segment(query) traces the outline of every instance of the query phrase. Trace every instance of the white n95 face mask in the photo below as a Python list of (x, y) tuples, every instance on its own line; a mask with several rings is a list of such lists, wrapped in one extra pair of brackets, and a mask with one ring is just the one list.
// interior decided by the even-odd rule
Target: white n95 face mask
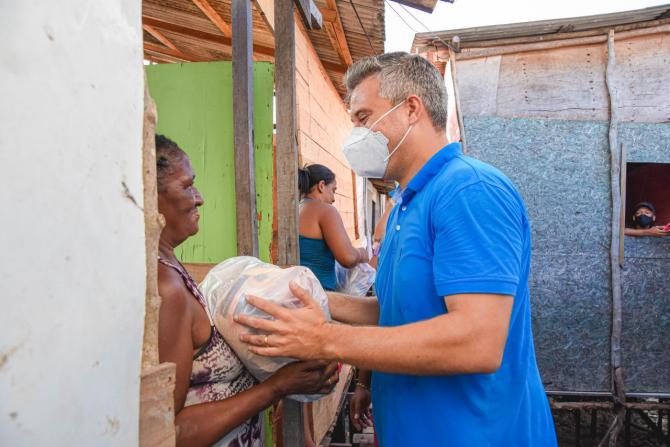
[(343, 148), (343, 152), (353, 170), (360, 176), (374, 178), (384, 178), (390, 157), (392, 156), (404, 141), (414, 125), (410, 125), (398, 144), (389, 152), (388, 147), (389, 139), (381, 132), (372, 130), (376, 124), (404, 103), (404, 100), (385, 113), (372, 124), (370, 128), (364, 127), (354, 127), (350, 135), (345, 142)]

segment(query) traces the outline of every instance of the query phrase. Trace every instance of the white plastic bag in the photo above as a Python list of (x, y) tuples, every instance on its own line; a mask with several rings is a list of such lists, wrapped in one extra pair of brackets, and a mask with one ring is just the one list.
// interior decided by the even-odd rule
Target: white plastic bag
[(356, 296), (365, 296), (374, 283), (376, 276), (376, 271), (373, 267), (366, 263), (359, 264), (352, 268), (348, 269), (342, 266), (336, 260), (335, 272), (336, 270), (336, 277), (337, 291), (346, 294)]
[[(302, 303), (290, 293), (289, 282), (294, 281), (308, 292), (320, 305), (329, 321), (330, 319), (327, 296), (318, 280), (310, 270), (300, 266), (283, 269), (274, 265), (265, 263), (253, 257), (235, 257), (218, 264), (207, 274), (200, 286), (217, 329), (253, 376), (261, 382), (267, 379), (281, 367), (296, 360), (288, 358), (265, 357), (251, 353), (246, 345), (239, 340), (239, 335), (245, 333), (257, 334), (261, 332), (236, 323), (232, 318), (236, 315), (246, 315), (269, 319), (269, 315), (247, 303), (246, 295), (255, 295), (290, 308), (302, 307)], [(322, 395), (301, 395), (289, 397), (302, 402), (311, 402), (324, 396)]]

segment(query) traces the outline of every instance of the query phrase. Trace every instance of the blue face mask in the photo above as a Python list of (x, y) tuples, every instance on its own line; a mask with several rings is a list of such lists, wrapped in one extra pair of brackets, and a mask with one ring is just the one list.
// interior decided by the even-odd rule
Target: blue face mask
[(644, 229), (647, 229), (651, 227), (654, 221), (652, 217), (647, 215), (641, 214), (643, 215), (636, 216), (634, 219), (637, 226)]

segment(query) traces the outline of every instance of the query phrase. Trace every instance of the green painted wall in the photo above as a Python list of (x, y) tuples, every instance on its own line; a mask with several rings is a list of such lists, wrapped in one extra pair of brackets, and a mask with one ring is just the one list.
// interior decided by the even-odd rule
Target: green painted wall
[[(150, 92), (156, 102), (158, 114), (157, 133), (161, 133), (174, 140), (189, 156), (196, 174), (196, 185), (203, 195), (205, 203), (201, 210), (200, 232), (178, 248), (177, 255), (183, 262), (202, 263), (216, 263), (236, 255), (236, 221), (233, 137), (232, 62), (215, 62), (153, 65), (146, 68)], [(274, 73), (274, 65), (264, 62), (256, 62), (254, 66), (254, 123), (257, 207), (259, 218), (259, 253), (262, 260), (269, 262), (272, 237), (273, 200), (272, 180), (273, 176), (273, 113), (272, 108)]]

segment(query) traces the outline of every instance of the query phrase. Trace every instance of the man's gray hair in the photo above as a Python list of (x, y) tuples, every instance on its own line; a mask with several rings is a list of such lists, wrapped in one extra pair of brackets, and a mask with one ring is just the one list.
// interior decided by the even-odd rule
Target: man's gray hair
[(380, 96), (389, 100), (395, 105), (405, 100), (408, 96), (413, 94), (421, 98), (435, 128), (442, 129), (446, 128), (447, 114), (447, 93), (444, 81), (438, 70), (426, 59), (418, 55), (404, 52), (395, 52), (363, 58), (348, 68), (344, 81), (350, 95), (362, 81), (371, 76), (378, 75), (380, 83)]

